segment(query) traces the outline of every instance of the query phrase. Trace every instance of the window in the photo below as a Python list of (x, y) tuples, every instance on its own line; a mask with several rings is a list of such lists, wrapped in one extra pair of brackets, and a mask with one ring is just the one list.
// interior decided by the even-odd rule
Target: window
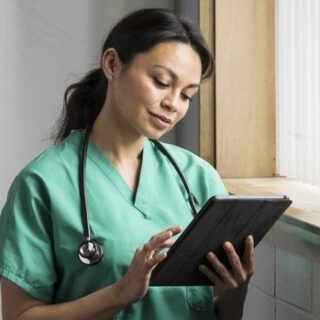
[(280, 175), (300, 180), (320, 187), (320, 47), (320, 0), (276, 0), (276, 61), (277, 133), (277, 170)]

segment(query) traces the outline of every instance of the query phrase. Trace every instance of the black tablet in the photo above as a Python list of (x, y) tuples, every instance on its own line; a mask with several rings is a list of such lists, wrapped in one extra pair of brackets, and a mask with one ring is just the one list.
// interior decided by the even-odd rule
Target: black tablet
[(226, 241), (230, 241), (234, 246), (240, 257), (242, 257), (244, 246), (244, 239), (250, 234), (254, 237), (255, 247), (259, 242), (289, 206), (292, 202), (288, 197), (283, 195), (279, 196), (239, 196), (231, 195), (229, 196), (217, 196), (210, 198), (197, 215), (179, 237), (167, 253), (167, 257), (153, 270), (150, 283), (151, 286), (183, 286), (208, 285), (212, 284), (198, 269), (200, 264), (210, 265), (206, 258), (206, 254), (212, 250), (226, 266), (230, 267), (227, 257), (221, 245)]

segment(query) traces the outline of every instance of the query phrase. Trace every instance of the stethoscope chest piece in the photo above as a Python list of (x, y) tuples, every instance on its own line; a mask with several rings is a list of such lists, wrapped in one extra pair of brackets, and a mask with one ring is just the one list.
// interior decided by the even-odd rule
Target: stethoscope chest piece
[(78, 256), (81, 262), (86, 265), (94, 265), (98, 263), (102, 259), (103, 255), (103, 249), (102, 245), (98, 241), (92, 240), (87, 240), (82, 243), (79, 248)]

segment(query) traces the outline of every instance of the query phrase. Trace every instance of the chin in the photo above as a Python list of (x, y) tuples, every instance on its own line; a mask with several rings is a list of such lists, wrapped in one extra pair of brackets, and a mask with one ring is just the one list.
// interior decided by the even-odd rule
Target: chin
[(149, 132), (144, 134), (145, 137), (149, 139), (157, 140), (159, 139), (169, 131), (162, 132), (158, 131), (159, 132)]
[(161, 138), (164, 134), (160, 134), (158, 135), (146, 135), (145, 137), (152, 140), (157, 140)]
[(172, 130), (174, 126), (171, 126), (167, 128), (161, 130), (152, 126), (146, 126), (140, 129), (140, 133), (145, 137), (149, 139), (152, 139), (157, 140)]

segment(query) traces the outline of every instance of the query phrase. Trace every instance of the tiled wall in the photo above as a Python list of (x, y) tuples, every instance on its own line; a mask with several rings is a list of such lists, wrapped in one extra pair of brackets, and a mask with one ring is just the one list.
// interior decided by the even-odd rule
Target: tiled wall
[(308, 237), (302, 236), (290, 231), (275, 227), (261, 243), (256, 247), (255, 254), (255, 273), (251, 281), (245, 307), (244, 320), (320, 320), (320, 234), (318, 241), (309, 241)]

